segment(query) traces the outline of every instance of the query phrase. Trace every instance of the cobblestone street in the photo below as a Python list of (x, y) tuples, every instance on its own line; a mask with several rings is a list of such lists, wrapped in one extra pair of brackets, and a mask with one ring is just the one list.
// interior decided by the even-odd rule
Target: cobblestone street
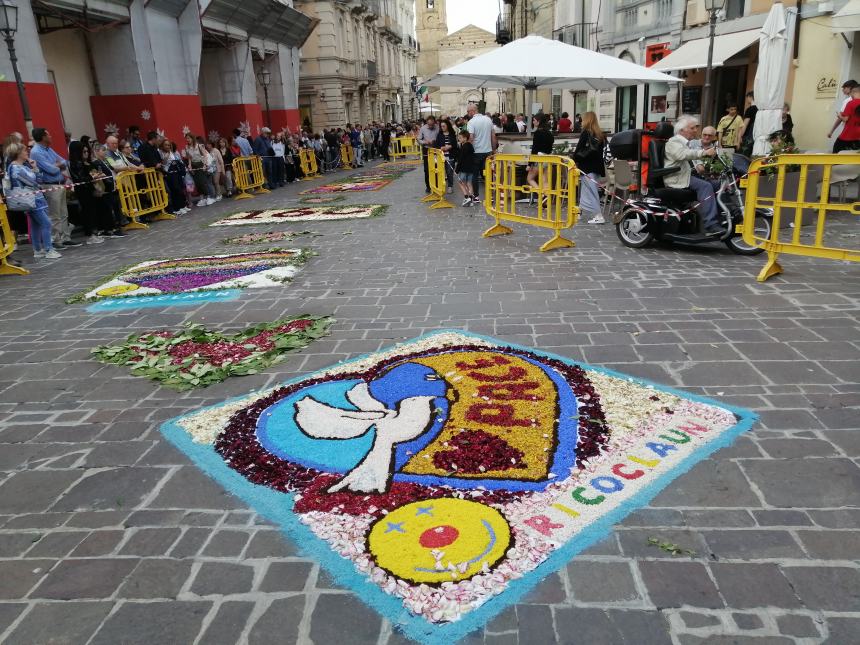
[[(461, 329), (556, 353), (754, 410), (761, 419), (734, 443), (677, 479), (649, 505), (626, 518), (611, 535), (546, 579), (521, 601), (462, 642), (492, 645), (603, 644), (850, 645), (860, 637), (860, 265), (785, 256), (783, 274), (761, 285), (754, 280), (765, 258), (735, 256), (726, 247), (625, 249), (610, 226), (577, 225), (571, 233), (577, 248), (542, 254), (537, 250), (550, 234), (514, 224), (514, 235), (482, 239), (489, 220), (480, 209), (429, 210), (417, 200), (424, 195), (420, 167), (378, 192), (348, 193), (345, 204), (388, 204), (384, 217), (288, 223), (276, 229), (317, 232), (282, 245), (316, 251), (295, 281), (282, 287), (245, 290), (236, 301), (91, 313), (64, 300), (128, 265), (151, 259), (229, 253), (221, 239), (273, 227), (204, 227), (226, 213), (295, 204), (299, 192), (322, 182), (302, 182), (245, 202), (226, 201), (98, 246), (70, 249), (59, 262), (34, 264), (29, 245), (15, 253), (32, 274), (0, 279), (0, 642), (7, 645), (332, 644), (393, 645), (408, 642), (390, 623), (334, 582), (272, 525), (223, 490), (159, 435), (159, 424), (175, 416), (439, 329)], [(331, 333), (263, 372), (179, 394), (90, 357), (90, 349), (144, 330), (177, 327), (188, 320), (227, 332), (301, 313), (336, 317)], [(683, 553), (675, 555), (648, 540), (674, 544)]]

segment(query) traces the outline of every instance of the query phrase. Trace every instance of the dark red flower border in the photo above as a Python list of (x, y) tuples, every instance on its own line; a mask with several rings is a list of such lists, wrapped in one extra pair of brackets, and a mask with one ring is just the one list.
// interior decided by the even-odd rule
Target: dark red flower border
[[(576, 464), (581, 468), (590, 459), (600, 454), (609, 439), (609, 432), (599, 398), (582, 368), (524, 350), (503, 346), (490, 346), (463, 344), (390, 357), (366, 370), (311, 378), (280, 388), (257, 400), (247, 407), (233, 414), (225, 428), (215, 441), (214, 448), (229, 466), (251, 482), (283, 492), (299, 491), (294, 512), (334, 511), (352, 515), (365, 514), (376, 516), (415, 500), (450, 496), (452, 489), (394, 481), (388, 493), (372, 495), (349, 492), (326, 493), (325, 489), (337, 481), (339, 476), (302, 466), (282, 459), (265, 450), (257, 441), (256, 428), (259, 417), (270, 406), (304, 388), (335, 380), (363, 379), (369, 382), (392, 365), (424, 356), (457, 351), (501, 351), (540, 362), (557, 370), (570, 386), (578, 401), (579, 422)], [(501, 503), (514, 499), (524, 493), (509, 491), (483, 491), (482, 502)]]

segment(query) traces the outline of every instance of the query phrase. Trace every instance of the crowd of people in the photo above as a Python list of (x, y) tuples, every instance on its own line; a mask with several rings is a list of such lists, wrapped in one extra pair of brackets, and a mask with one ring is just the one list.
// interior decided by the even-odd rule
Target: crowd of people
[[(412, 135), (423, 148), (425, 190), (429, 193), (428, 149), (439, 148), (445, 156), (448, 192), (457, 184), (462, 191), (464, 208), (480, 203), (480, 185), (486, 159), (499, 148), (499, 134), (523, 134), (527, 128), (524, 114), (483, 114), (471, 103), (465, 116), (430, 116), (420, 122), (351, 124), (314, 133), (308, 123), (295, 134), (286, 129), (276, 133), (264, 126), (255, 139), (236, 128), (230, 136), (209, 140), (189, 132), (179, 141), (171, 141), (155, 130), (142, 135), (139, 126), (128, 126), (125, 135), (111, 134), (102, 143), (85, 136), (75, 139), (67, 132), (63, 144), (57, 145), (48, 129), (35, 127), (27, 143), (20, 133), (11, 133), (4, 142), (1, 169), (3, 196), (16, 228), (28, 232), (35, 258), (59, 259), (62, 248), (100, 244), (110, 237), (124, 237), (123, 228), (129, 221), (120, 204), (117, 175), (152, 168), (163, 175), (168, 196), (167, 213), (182, 215), (235, 194), (241, 188), (232, 173), (235, 158), (256, 155), (262, 157), (266, 188), (273, 190), (304, 177), (301, 149), (312, 149), (320, 172), (327, 173), (344, 167), (342, 151), (351, 147), (354, 167), (362, 167), (367, 160), (390, 159), (390, 145), (393, 138)], [(691, 170), (666, 179), (669, 186), (695, 189), (701, 204), (713, 204), (713, 183), (696, 176), (696, 161), (715, 154), (716, 145), (750, 155), (753, 143), (753, 131), (758, 110), (753, 92), (746, 94), (743, 112), (730, 103), (715, 127), (708, 125), (700, 130), (697, 119), (684, 115), (674, 123), (675, 136), (666, 149), (667, 164), (681, 162)], [(553, 154), (555, 134), (579, 133), (572, 156), (584, 177), (579, 190), (581, 215), (590, 223), (604, 223), (598, 189), (612, 161), (607, 148), (608, 138), (592, 111), (570, 117), (567, 112), (532, 116), (532, 155)], [(851, 79), (841, 86), (844, 98), (828, 138), (841, 127), (832, 150), (860, 150), (860, 85)], [(788, 105), (783, 106), (782, 128), (770, 136), (771, 143), (793, 144), (793, 122)], [(525, 182), (537, 188), (538, 168), (534, 162), (528, 166)], [(706, 205), (702, 213), (707, 227), (714, 228), (716, 216)], [(84, 242), (72, 239), (73, 223), (84, 229)]]

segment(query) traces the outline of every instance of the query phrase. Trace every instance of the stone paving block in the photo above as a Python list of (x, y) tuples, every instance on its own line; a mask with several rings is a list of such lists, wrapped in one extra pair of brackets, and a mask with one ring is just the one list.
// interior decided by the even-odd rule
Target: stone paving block
[(557, 572), (549, 575), (541, 581), (531, 590), (524, 596), (521, 602), (524, 604), (551, 604), (564, 602), (567, 595), (564, 588), (564, 585)]
[(776, 636), (756, 636), (724, 635), (700, 636), (685, 634), (678, 636), (678, 642), (682, 645), (795, 645), (794, 639)]
[(856, 639), (856, 635), (860, 632), (860, 618), (854, 617), (834, 617), (827, 618), (827, 623), (829, 630), (829, 637), (822, 641), (823, 645), (840, 645), (844, 643), (851, 643), (852, 639)]
[(810, 566), (806, 567), (794, 566), (787, 566), (782, 568), (783, 573), (791, 582), (796, 593), (807, 608), (834, 611), (846, 611), (855, 612), (860, 611), (860, 570), (852, 568), (840, 567)]
[(595, 608), (558, 607), (554, 611), (556, 626), (559, 637), (557, 642), (572, 645), (583, 643), (598, 645), (614, 645), (618, 643), (637, 642), (658, 645), (671, 645), (666, 618), (659, 612), (635, 610), (603, 610)]
[(573, 599), (581, 602), (598, 603), (607, 603), (630, 602), (639, 600), (641, 596), (636, 586), (629, 564), (625, 562), (599, 562), (580, 560), (576, 560), (567, 565), (567, 572)]
[(30, 589), (34, 587), (39, 580), (43, 578), (50, 568), (54, 565), (55, 561), (40, 559), (30, 559), (26, 560), (0, 560), (0, 579), (2, 583), (0, 587), (0, 599), (15, 599), (25, 597)]
[(111, 527), (118, 527), (123, 525), (125, 520), (129, 514), (129, 510), (120, 510), (112, 511), (82, 511), (74, 513), (65, 523), (66, 527), (94, 529)]
[(2, 634), (7, 628), (10, 625), (22, 614), (27, 607), (27, 605), (23, 603), (18, 603), (0, 602), (0, 634)]
[(65, 490), (81, 477), (81, 471), (58, 471), (27, 471), (14, 473), (0, 485), (0, 513), (7, 513), (11, 514), (47, 510)]
[(816, 525), (830, 528), (860, 528), (860, 509), (856, 509), (846, 508), (847, 509), (824, 510), (812, 510), (807, 513)]
[(847, 506), (855, 506), (860, 504), (860, 467), (848, 459), (824, 458), (813, 459), (753, 460), (745, 460), (741, 462), (745, 473), (762, 493), (767, 503), (773, 506), (785, 508), (801, 507), (812, 508), (825, 508)]
[(675, 544), (683, 549), (692, 551), (700, 557), (708, 551), (706, 545), (700, 534), (693, 531), (682, 529), (664, 529), (651, 528), (647, 529), (626, 529), (617, 533), (624, 555), (633, 558), (657, 558), (664, 557), (671, 558), (671, 555), (663, 551), (657, 546), (649, 543), (649, 539), (654, 539)]
[(674, 481), (652, 501), (652, 505), (664, 507), (681, 506), (706, 507), (742, 506), (759, 508), (760, 504), (757, 497), (747, 484), (743, 474), (735, 463), (710, 459), (699, 463), (690, 470), (688, 474), (680, 477)]
[(292, 542), (278, 530), (270, 529), (272, 530), (259, 530), (254, 534), (249, 543), (245, 552), (245, 558), (278, 558), (295, 556), (297, 552)]
[(344, 634), (349, 634), (350, 642), (359, 645), (367, 644), (371, 645), (378, 642), (381, 629), (381, 620), (378, 614), (362, 603), (353, 594), (321, 594), (317, 599), (311, 619), (310, 638), (315, 643), (332, 643), (342, 639)]
[(90, 645), (150, 645), (157, 643), (192, 643), (199, 632), (203, 620), (213, 603), (204, 601), (171, 601), (169, 602), (124, 603), (108, 618), (90, 642)]
[(112, 602), (66, 602), (36, 605), (4, 640), (7, 645), (32, 645), (44, 643), (55, 645), (86, 643), (110, 611), (113, 604)]
[(789, 532), (778, 530), (738, 530), (726, 531), (713, 530), (701, 532), (714, 556), (719, 559), (751, 559), (774, 558), (778, 559), (793, 558), (801, 558), (805, 555), (802, 550)]
[(808, 457), (837, 455), (839, 454), (831, 443), (818, 439), (812, 439), (783, 438), (779, 439), (763, 439), (758, 442), (768, 455), (775, 458), (803, 458)]
[(55, 506), (55, 510), (68, 511), (84, 509), (105, 510), (114, 510), (122, 508), (135, 507), (149, 494), (154, 486), (167, 474), (166, 470), (154, 468), (119, 468), (96, 472), (81, 480), (62, 497)]
[[(234, 645), (240, 641), (240, 636), (254, 607), (254, 602), (234, 601), (225, 601), (219, 607), (216, 614), (197, 643), (201, 645)], [(291, 642), (287, 640), (283, 642)]]
[(761, 618), (757, 614), (739, 613), (733, 613), (732, 618), (738, 628), (742, 630), (755, 630), (763, 628), (764, 624)]
[(203, 562), (191, 586), (191, 592), (201, 596), (212, 595), (224, 595), (247, 592), (251, 590), (254, 573), (253, 567), (240, 564), (213, 562)]
[(143, 559), (126, 580), (119, 592), (119, 597), (130, 598), (175, 598), (191, 572), (191, 563), (187, 561), (170, 559)]
[(185, 508), (230, 510), (241, 508), (240, 503), (227, 493), (219, 486), (195, 468), (190, 466), (178, 469), (163, 486), (158, 495), (151, 505), (151, 508)]
[(30, 597), (59, 600), (108, 598), (114, 593), (128, 575), (138, 565), (138, 560), (134, 558), (125, 559), (69, 559), (61, 562), (51, 570), (39, 586), (31, 592)]
[[(860, 456), (860, 431), (853, 430), (824, 431), (821, 433), (823, 437), (835, 445), (846, 455), (852, 457)], [(860, 414), (856, 409), (854, 414)]]
[(857, 560), (860, 555), (860, 531), (849, 531), (845, 530), (835, 531), (825, 531), (806, 530), (795, 532), (807, 553), (814, 558), (824, 560), (840, 559), (847, 560)]
[(74, 548), (88, 535), (88, 531), (57, 531), (59, 532), (48, 533), (35, 542), (27, 552), (26, 557), (40, 557), (61, 558), (66, 555)]
[(787, 615), (776, 616), (776, 622), (780, 633), (789, 636), (793, 636), (799, 638), (819, 638), (820, 632), (814, 620), (807, 616), (792, 614), (785, 614)]
[(309, 562), (294, 562), (270, 562), (260, 586), (260, 591), (267, 592), (296, 592), (304, 590), (313, 568), (313, 564)]
[(711, 627), (720, 625), (721, 621), (719, 617), (711, 614), (698, 613), (686, 611), (678, 612), (685, 626), (692, 629), (696, 629), (706, 627)]
[(649, 598), (659, 608), (688, 606), (710, 608), (723, 608), (723, 603), (703, 564), (693, 562), (671, 561), (645, 561), (638, 564), (642, 579), (646, 586)]
[(801, 511), (791, 510), (757, 510), (752, 512), (754, 518), (758, 525), (763, 526), (809, 526), (813, 523), (808, 515)]
[(122, 546), (119, 551), (119, 555), (154, 556), (161, 556), (169, 552), (171, 547), (181, 535), (181, 528), (164, 528), (144, 528), (136, 529)]
[(19, 532), (17, 533), (0, 533), (0, 558), (12, 558), (20, 555), (33, 546), (41, 538), (41, 534), (36, 532)]
[(552, 611), (550, 607), (546, 605), (516, 605), (516, 609), (518, 629), (521, 634), (526, 634), (537, 643), (553, 643), (557, 642)]
[(236, 557), (240, 555), (249, 539), (249, 535), (246, 531), (230, 530), (220, 530), (213, 535), (201, 554), (208, 557)]
[(711, 569), (723, 597), (729, 606), (738, 608), (773, 607), (793, 608), (802, 606), (791, 586), (776, 564), (728, 563), (711, 563)]

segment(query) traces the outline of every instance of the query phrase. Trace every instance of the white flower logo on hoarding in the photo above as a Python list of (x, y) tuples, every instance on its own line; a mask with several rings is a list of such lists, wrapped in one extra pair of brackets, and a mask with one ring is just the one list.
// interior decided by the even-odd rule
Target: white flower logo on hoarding
[(187, 125), (183, 125), (182, 127), (182, 131), (183, 135), (188, 135), (191, 131), (190, 127)]
[(145, 109), (140, 112), (140, 117), (145, 121), (149, 121), (151, 118), (151, 112)]
[(240, 122), (238, 127), (244, 137), (250, 134), (251, 128), (249, 121), (240, 121)]
[(215, 130), (210, 130), (208, 134), (208, 138), (211, 142), (215, 143), (221, 138), (219, 132)]
[(105, 134), (110, 135), (116, 135), (119, 131), (117, 124), (113, 122), (110, 122), (105, 125), (104, 130)]
[(166, 138), (166, 134), (164, 130), (160, 128), (157, 128), (156, 131), (159, 136), (163, 138)]

